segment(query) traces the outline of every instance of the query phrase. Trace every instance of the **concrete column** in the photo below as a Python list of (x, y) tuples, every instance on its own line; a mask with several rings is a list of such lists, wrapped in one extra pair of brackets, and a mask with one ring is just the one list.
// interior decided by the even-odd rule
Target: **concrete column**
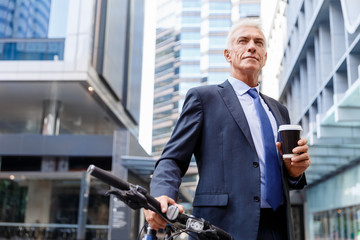
[[(130, 208), (121, 201), (112, 195), (110, 199), (109, 216), (109, 228), (108, 239), (118, 239), (129, 240), (134, 239), (131, 235), (131, 212)], [(122, 165), (122, 161), (121, 156), (129, 154), (130, 134), (126, 129), (122, 129), (114, 132), (113, 148), (112, 171), (113, 174), (125, 181), (128, 181), (128, 170)]]
[(43, 114), (42, 119), (41, 134), (46, 135), (59, 135), (60, 121), (59, 115), (61, 106), (61, 102), (56, 100), (44, 100), (43, 107)]
[(52, 182), (48, 180), (32, 180), (28, 182), (28, 196), (25, 215), (25, 223), (49, 223), (50, 214), (51, 200), (52, 186)]

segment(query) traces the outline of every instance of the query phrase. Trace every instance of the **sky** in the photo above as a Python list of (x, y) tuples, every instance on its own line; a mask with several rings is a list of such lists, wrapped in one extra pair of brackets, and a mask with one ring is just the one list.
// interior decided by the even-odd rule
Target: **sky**
[(156, 19), (156, 4), (154, 4), (154, 1), (145, 1), (145, 24), (144, 29), (143, 62), (141, 92), (140, 120), (139, 127), (139, 142), (147, 153), (151, 154), (152, 140), (152, 122), (153, 104), (154, 86), (153, 88), (154, 80), (155, 50), (155, 35), (156, 31), (155, 27)]
[[(48, 37), (51, 38), (63, 38), (66, 36), (67, 22), (67, 14), (69, 1), (67, 0), (52, 0), (51, 5), (51, 12), (49, 22), (49, 28)], [(64, 15), (66, 15), (65, 19)]]

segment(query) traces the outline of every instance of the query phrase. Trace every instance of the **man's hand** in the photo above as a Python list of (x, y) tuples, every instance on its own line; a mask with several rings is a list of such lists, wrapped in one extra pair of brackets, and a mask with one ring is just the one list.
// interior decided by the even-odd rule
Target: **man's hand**
[[(301, 138), (298, 142), (298, 146), (293, 149), (292, 152), (297, 155), (293, 157), (290, 159), (283, 159), (286, 168), (288, 172), (289, 176), (296, 178), (303, 174), (310, 164), (311, 163), (309, 154), (308, 153), (307, 139), (303, 138)], [(281, 145), (280, 141), (276, 143), (277, 148), (281, 155), (282, 155)]]
[[(165, 228), (167, 224), (159, 215), (154, 212), (150, 210), (145, 210), (144, 208), (144, 212), (146, 220), (150, 225), (151, 227), (152, 228), (156, 230)], [(177, 204), (176, 203), (174, 200), (164, 195), (154, 198), (160, 202), (161, 208), (162, 213), (166, 213), (168, 206), (169, 205), (173, 205), (175, 204), (178, 208), (180, 213), (183, 213), (184, 209), (184, 206)]]

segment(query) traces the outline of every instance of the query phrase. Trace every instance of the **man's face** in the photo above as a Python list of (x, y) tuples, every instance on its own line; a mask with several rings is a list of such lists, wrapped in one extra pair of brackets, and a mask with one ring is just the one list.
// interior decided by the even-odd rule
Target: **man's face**
[(231, 68), (236, 72), (239, 71), (244, 74), (247, 73), (258, 73), (266, 63), (267, 55), (265, 47), (265, 39), (263, 34), (258, 28), (251, 26), (243, 26), (235, 31), (233, 35), (232, 42), (232, 50), (225, 50), (225, 56), (227, 60), (231, 64)]

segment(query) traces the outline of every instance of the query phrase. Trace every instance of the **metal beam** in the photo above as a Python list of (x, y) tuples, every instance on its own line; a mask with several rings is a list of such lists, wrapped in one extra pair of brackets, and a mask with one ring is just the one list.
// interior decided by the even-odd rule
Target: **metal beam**
[(336, 165), (319, 165), (311, 164), (307, 170), (306, 169), (306, 173), (316, 173), (320, 175), (324, 175), (331, 172), (336, 171), (338, 168), (337, 169)]
[(345, 146), (320, 146), (316, 145), (314, 146), (310, 146), (309, 149), (309, 153), (312, 158), (314, 156), (319, 157), (323, 157), (328, 158), (329, 156), (332, 157), (338, 157), (342, 158), (343, 157), (351, 159), (360, 156), (360, 148), (356, 147), (352, 147), (344, 145)]
[(326, 157), (320, 157), (314, 156), (310, 154), (311, 164), (312, 165), (317, 165), (315, 166), (322, 165), (329, 165), (337, 167), (346, 165), (350, 163), (350, 162), (349, 158), (343, 157), (334, 157), (330, 156)]
[(360, 142), (360, 127), (331, 126), (326, 126), (318, 125), (317, 128), (317, 137), (320, 138), (357, 138)]
[(360, 147), (360, 136), (359, 134), (357, 138), (355, 138), (335, 137), (335, 136), (323, 138), (318, 137), (318, 135), (317, 133), (313, 133), (308, 135), (308, 142), (310, 146), (316, 145), (327, 146), (339, 146), (349, 145), (352, 147)]
[(335, 121), (337, 122), (341, 122), (346, 121), (344, 122), (352, 121), (357, 122), (358, 125), (360, 121), (360, 108), (358, 107), (340, 107), (342, 106), (335, 108)]

